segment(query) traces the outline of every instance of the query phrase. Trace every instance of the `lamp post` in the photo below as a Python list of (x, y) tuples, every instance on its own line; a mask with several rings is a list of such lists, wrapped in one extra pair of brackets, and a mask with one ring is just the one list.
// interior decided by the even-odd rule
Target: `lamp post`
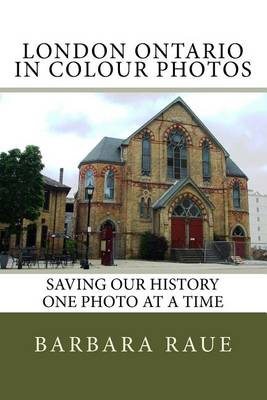
[(87, 223), (87, 227), (86, 246), (86, 253), (85, 258), (82, 263), (82, 267), (85, 269), (89, 269), (89, 262), (88, 258), (89, 250), (89, 238), (90, 220), (91, 202), (92, 196), (93, 198), (94, 187), (92, 184), (88, 184), (88, 185), (85, 189), (85, 193), (87, 194), (88, 202), (88, 206)]

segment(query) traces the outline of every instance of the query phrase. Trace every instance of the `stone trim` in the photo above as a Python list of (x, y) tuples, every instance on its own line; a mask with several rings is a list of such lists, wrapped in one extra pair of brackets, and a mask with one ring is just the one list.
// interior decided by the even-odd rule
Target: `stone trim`
[(178, 123), (174, 123), (165, 130), (164, 135), (164, 141), (166, 141), (167, 143), (169, 135), (175, 130), (178, 129), (185, 135), (187, 144), (188, 146), (192, 146), (192, 139), (188, 132), (187, 131), (183, 126)]
[(115, 177), (118, 177), (119, 173), (118, 169), (113, 165), (110, 164), (106, 166), (102, 169), (101, 173), (101, 177), (102, 176), (104, 177), (107, 171), (111, 170), (114, 173)]
[(199, 146), (201, 149), (203, 145), (206, 141), (209, 145), (209, 148), (212, 149), (213, 149), (213, 144), (211, 140), (207, 137), (202, 137), (199, 142)]
[(236, 227), (240, 226), (243, 230), (245, 234), (246, 235), (242, 238), (247, 238), (245, 239), (249, 238), (248, 235), (247, 230), (244, 225), (240, 223), (240, 221), (237, 222), (239, 223), (237, 223), (231, 227), (229, 233), (230, 231), (230, 237), (233, 238), (233, 232)]
[(241, 190), (247, 190), (247, 184), (246, 182), (242, 182), (242, 180), (238, 178), (233, 178), (229, 181), (228, 182), (228, 187), (231, 188), (233, 187), (235, 183), (238, 183)]
[(93, 171), (93, 175), (95, 176), (97, 175), (97, 171), (94, 165), (90, 164), (85, 165), (81, 166), (80, 173), (80, 178), (84, 178), (86, 173), (88, 170), (92, 170)]
[(138, 140), (142, 140), (145, 135), (148, 134), (150, 137), (151, 141), (154, 141), (155, 140), (155, 136), (152, 131), (148, 128), (145, 128), (134, 138)]
[(183, 200), (187, 198), (191, 199), (194, 203), (196, 203), (201, 210), (201, 211), (203, 218), (204, 221), (208, 221), (208, 218), (206, 209), (202, 202), (197, 196), (192, 193), (188, 192), (186, 192), (177, 197), (171, 204), (169, 208), (168, 215), (169, 219), (173, 218), (172, 217), (173, 211), (176, 206)]

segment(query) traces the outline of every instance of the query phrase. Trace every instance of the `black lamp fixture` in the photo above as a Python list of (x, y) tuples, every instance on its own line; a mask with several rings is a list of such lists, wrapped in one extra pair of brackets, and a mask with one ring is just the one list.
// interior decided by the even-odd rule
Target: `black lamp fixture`
[(89, 199), (90, 201), (93, 195), (94, 189), (94, 185), (90, 184), (89, 183), (87, 187), (86, 185), (85, 191), (87, 194), (88, 201)]
[(86, 253), (85, 258), (81, 263), (81, 267), (85, 269), (89, 269), (89, 261), (88, 257), (89, 253), (89, 243), (90, 223), (90, 218), (91, 204), (91, 200), (93, 196), (94, 191), (94, 187), (92, 184), (88, 184), (85, 188), (85, 192), (86, 196), (85, 196), (88, 200), (88, 207), (87, 222), (87, 226), (86, 245)]

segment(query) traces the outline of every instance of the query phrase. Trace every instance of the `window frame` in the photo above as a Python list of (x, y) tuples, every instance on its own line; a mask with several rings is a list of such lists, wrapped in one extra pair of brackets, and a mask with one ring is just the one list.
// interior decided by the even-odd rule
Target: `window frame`
[(152, 216), (152, 201), (150, 197), (146, 199), (142, 196), (140, 200), (139, 206), (140, 212), (140, 218), (142, 219), (151, 220)]
[(44, 198), (43, 211), (47, 211), (47, 213), (50, 209), (50, 201), (51, 191), (49, 189), (45, 189), (44, 192)]
[[(145, 133), (142, 138), (142, 155), (141, 174), (143, 176), (150, 176), (151, 174), (151, 138), (149, 133)], [(146, 149), (145, 147), (146, 143), (148, 147)]]
[[(177, 129), (170, 133), (167, 143), (167, 177), (171, 179), (181, 179), (185, 178), (188, 174), (188, 155), (186, 138), (183, 133), (182, 133)], [(175, 136), (179, 136), (181, 138), (178, 140), (174, 140)]]
[(241, 201), (240, 184), (237, 182), (236, 181), (233, 185), (232, 196), (233, 203), (233, 207), (236, 209), (240, 209), (241, 207)]
[(208, 181), (208, 183), (211, 179), (211, 166), (210, 147), (209, 142), (206, 140), (205, 140), (202, 145), (202, 171), (203, 181)]
[[(104, 201), (111, 202), (115, 201), (115, 177), (114, 170), (113, 172), (110, 168), (109, 170), (107, 170), (105, 174), (104, 187)], [(108, 188), (110, 191), (111, 189), (111, 193), (109, 196), (107, 193)], [(109, 188), (108, 186), (111, 182), (112, 184)], [(112, 175), (112, 179), (111, 181), (111, 177)]]

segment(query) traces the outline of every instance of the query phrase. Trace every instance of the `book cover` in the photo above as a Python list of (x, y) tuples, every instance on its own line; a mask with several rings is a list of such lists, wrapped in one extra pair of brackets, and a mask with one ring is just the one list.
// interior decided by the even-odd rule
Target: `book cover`
[(117, 399), (179, 397), (187, 399), (265, 398), (267, 253), (266, 124), (266, 56), (264, 52), (264, 6), (258, 1), (246, 7), (240, 1), (214, 5), (211, 1), (182, 4), (171, 1), (156, 5), (139, 1), (129, 4), (116, 0), (99, 4), (84, 2), (47, 2), (37, 7), (32, 1), (7, 3), (2, 7), (0, 85), (0, 262), (0, 315), (1, 395), (6, 399), (78, 398)]

